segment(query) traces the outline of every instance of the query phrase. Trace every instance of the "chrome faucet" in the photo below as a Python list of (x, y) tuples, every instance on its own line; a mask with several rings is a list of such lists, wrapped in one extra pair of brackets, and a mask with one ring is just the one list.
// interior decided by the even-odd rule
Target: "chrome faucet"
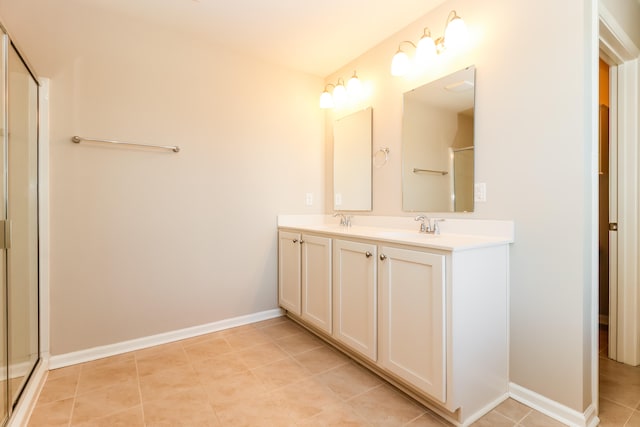
[(423, 233), (439, 235), (440, 231), (439, 223), (445, 221), (445, 219), (433, 219), (433, 227), (431, 220), (425, 215), (419, 215), (415, 217), (415, 221), (420, 221), (420, 232)]
[(352, 216), (347, 215), (340, 213), (334, 213), (333, 216), (334, 217), (340, 216), (341, 218), (340, 222), (340, 226), (351, 227), (352, 224), (351, 221)]
[[(420, 227), (419, 232), (424, 233), (429, 233), (431, 230), (431, 222), (429, 218), (425, 215), (419, 215), (414, 218), (415, 221), (419, 221), (420, 223)], [(424, 222), (427, 221), (426, 223)]]
[(439, 219), (434, 219), (433, 222), (433, 228), (432, 233), (436, 235), (438, 235), (440, 234), (440, 230), (439, 223), (445, 221), (445, 219), (441, 218)]

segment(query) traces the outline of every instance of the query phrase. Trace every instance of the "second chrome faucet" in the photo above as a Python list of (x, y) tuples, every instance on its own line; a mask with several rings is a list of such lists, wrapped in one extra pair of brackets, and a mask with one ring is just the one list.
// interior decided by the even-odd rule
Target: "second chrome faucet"
[(439, 235), (440, 233), (439, 222), (446, 221), (443, 219), (434, 219), (432, 224), (431, 220), (425, 215), (418, 215), (413, 219), (420, 222), (420, 227), (419, 231), (422, 233), (432, 234)]
[(340, 224), (342, 226), (349, 227), (352, 225), (351, 220), (352, 216), (347, 215), (340, 213), (334, 213), (333, 216), (334, 217), (340, 216), (341, 217)]

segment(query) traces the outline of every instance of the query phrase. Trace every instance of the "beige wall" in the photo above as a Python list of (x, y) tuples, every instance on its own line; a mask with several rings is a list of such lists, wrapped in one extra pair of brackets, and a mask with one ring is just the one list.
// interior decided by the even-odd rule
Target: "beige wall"
[[(595, 227), (592, 202), (594, 171), (590, 165), (595, 147), (591, 130), (592, 108), (598, 100), (590, 96), (596, 87), (596, 47), (591, 45), (593, 15), (588, 2), (573, 0), (562, 2), (551, 0), (516, 2), (505, 0), (476, 1), (460, 0), (446, 3), (327, 78), (328, 82), (347, 76), (354, 70), (374, 88), (370, 103), (373, 108), (374, 151), (383, 146), (391, 147), (388, 166), (373, 169), (374, 215), (401, 215), (401, 147), (402, 93), (471, 64), (476, 65), (476, 181), (487, 184), (487, 203), (477, 203), (475, 213), (451, 215), (466, 218), (514, 219), (516, 226), (516, 240), (511, 249), (510, 344), (510, 378), (512, 382), (582, 412), (591, 402), (591, 330), (592, 254), (595, 249), (590, 237)], [(467, 55), (443, 58), (425, 74), (411, 78), (395, 78), (390, 75), (390, 63), (400, 41), (409, 40), (416, 42), (426, 25), (439, 37), (446, 14), (453, 8), (465, 19), (474, 41)], [(330, 184), (330, 162), (327, 166), (327, 188)]]
[[(40, 75), (51, 77), (51, 354), (56, 355), (276, 308), (276, 215), (280, 213), (321, 213), (324, 209), (322, 115), (316, 103), (322, 79), (268, 64), (146, 24), (141, 21), (94, 11), (79, 1), (70, 13), (53, 2), (19, 1), (2, 2), (0, 15)], [(180, 154), (72, 144), (69, 138), (75, 134), (138, 142), (181, 145)], [(315, 204), (311, 208), (304, 205), (306, 191), (314, 194)]]

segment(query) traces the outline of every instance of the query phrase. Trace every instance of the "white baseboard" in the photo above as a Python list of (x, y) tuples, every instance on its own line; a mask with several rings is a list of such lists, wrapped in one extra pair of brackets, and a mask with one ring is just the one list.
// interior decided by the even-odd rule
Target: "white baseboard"
[(46, 357), (42, 357), (32, 374), (31, 378), (25, 386), (22, 395), (14, 409), (13, 413), (9, 419), (6, 427), (19, 427), (28, 425), (28, 422), (47, 377), (49, 366), (48, 361)]
[(593, 427), (597, 426), (599, 422), (594, 404), (590, 405), (584, 413), (579, 412), (539, 394), (513, 383), (509, 383), (509, 390), (510, 397), (560, 422), (572, 427)]
[(131, 340), (64, 354), (51, 356), (49, 363), (49, 368), (54, 369), (86, 362), (158, 345), (164, 344), (243, 325), (282, 316), (284, 312), (280, 309), (274, 309), (265, 311), (223, 320), (211, 323)]

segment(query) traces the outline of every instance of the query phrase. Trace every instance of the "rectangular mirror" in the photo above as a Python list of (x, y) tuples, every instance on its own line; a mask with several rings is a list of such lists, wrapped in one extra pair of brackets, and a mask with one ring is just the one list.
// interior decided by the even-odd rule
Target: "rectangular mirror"
[(368, 108), (334, 121), (333, 130), (333, 144), (334, 160), (333, 164), (334, 180), (334, 210), (341, 211), (372, 211), (372, 108)]
[(415, 89), (404, 94), (402, 132), (402, 160), (403, 210), (408, 211), (433, 212), (472, 212), (474, 208), (474, 118), (475, 96), (475, 67), (469, 67)]

